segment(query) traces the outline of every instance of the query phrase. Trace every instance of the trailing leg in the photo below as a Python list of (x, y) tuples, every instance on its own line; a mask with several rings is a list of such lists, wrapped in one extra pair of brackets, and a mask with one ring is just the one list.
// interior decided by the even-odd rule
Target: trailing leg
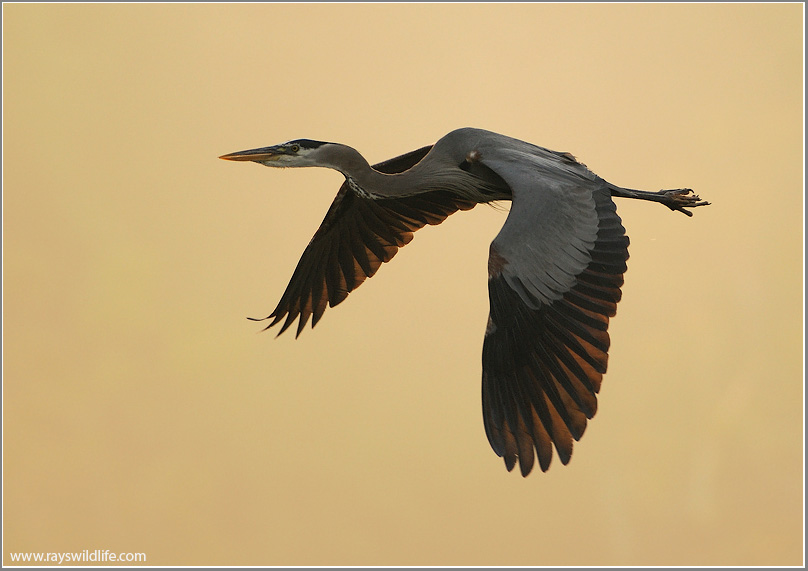
[(609, 186), (612, 196), (645, 200), (662, 203), (672, 210), (681, 212), (691, 217), (693, 213), (684, 208), (692, 208), (700, 206), (709, 205), (710, 203), (706, 201), (702, 201), (698, 195), (695, 195), (691, 189), (678, 189), (662, 190), (655, 192), (642, 191), (613, 186)]

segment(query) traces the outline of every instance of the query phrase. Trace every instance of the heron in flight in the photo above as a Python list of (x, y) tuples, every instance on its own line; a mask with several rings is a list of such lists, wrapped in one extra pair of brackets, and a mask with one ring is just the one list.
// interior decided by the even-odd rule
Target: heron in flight
[(346, 178), (320, 226), (307, 246), (278, 305), (266, 319), (272, 319), (267, 328), (280, 324), (280, 335), (297, 321), (297, 336), (311, 317), (312, 328), (322, 317), (327, 305), (336, 306), (413, 238), (413, 232), (428, 224), (435, 226), (459, 210), (469, 210), (478, 204), (509, 200), (513, 203), (502, 229), (490, 245), (488, 265), (489, 314), (482, 351), (482, 401), (484, 425), (489, 442), (510, 472), (518, 461), (523, 477), (531, 473), (536, 457), (542, 471), (549, 469), (554, 446), (563, 465), (570, 461), (574, 441), (579, 440), (597, 408), (597, 397), (606, 368), (610, 340), (606, 329), (620, 299), (629, 241), (611, 197), (623, 197), (657, 202), (692, 217), (688, 209), (709, 204), (685, 188), (650, 192), (617, 187), (596, 175), (569, 153), (554, 151), (489, 131), (464, 127), (449, 133), (435, 143), (372, 166), (356, 150), (346, 145), (304, 139), (220, 156), (224, 160), (254, 162), (271, 167), (324, 167), (338, 170)]

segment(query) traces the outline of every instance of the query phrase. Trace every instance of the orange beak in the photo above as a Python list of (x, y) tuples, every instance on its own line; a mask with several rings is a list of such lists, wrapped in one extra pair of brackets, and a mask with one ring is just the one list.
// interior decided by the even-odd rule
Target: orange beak
[(285, 153), (279, 147), (273, 146), (242, 151), (226, 154), (219, 157), (220, 159), (234, 161), (271, 161), (276, 160)]

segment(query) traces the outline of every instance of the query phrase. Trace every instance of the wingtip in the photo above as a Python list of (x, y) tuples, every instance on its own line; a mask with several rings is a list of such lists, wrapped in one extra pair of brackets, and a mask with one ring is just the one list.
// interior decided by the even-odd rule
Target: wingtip
[[(268, 316), (263, 318), (246, 317), (250, 321), (257, 322), (261, 322), (265, 321), (274, 317), (273, 321), (272, 321), (260, 331), (264, 332), (274, 327), (278, 323), (280, 319), (272, 314)], [(283, 333), (285, 332), (289, 324), (287, 323), (281, 328), (275, 336), (275, 338), (279, 337)]]
[(510, 472), (512, 471), (516, 464), (516, 457), (511, 455), (507, 455), (503, 456), (507, 471)]

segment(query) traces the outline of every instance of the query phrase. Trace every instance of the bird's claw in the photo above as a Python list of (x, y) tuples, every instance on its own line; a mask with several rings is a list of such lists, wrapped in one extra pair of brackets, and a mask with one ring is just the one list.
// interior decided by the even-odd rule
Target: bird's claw
[(658, 192), (663, 196), (663, 203), (672, 210), (681, 212), (688, 216), (694, 215), (688, 210), (684, 208), (692, 208), (700, 206), (710, 205), (709, 201), (704, 201), (690, 189), (675, 189), (671, 190), (663, 190)]

